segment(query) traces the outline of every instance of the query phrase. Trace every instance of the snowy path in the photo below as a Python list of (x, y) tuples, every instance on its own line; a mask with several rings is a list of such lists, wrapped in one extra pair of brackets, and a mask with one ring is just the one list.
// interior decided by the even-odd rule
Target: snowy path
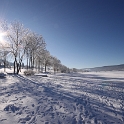
[(73, 74), (66, 74), (48, 75), (48, 77), (33, 76), (31, 77), (15, 76), (11, 75), (4, 79), (0, 79), (0, 124), (59, 124), (124, 124), (124, 77), (122, 72), (105, 72), (103, 73), (95, 73)]

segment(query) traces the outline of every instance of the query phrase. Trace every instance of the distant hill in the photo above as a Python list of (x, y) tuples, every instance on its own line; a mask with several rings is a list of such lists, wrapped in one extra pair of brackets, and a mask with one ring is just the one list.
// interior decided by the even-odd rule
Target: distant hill
[(100, 67), (90, 68), (87, 70), (92, 71), (115, 71), (113, 70), (120, 71), (124, 71), (124, 64), (119, 64), (121, 65), (116, 65), (106, 66)]

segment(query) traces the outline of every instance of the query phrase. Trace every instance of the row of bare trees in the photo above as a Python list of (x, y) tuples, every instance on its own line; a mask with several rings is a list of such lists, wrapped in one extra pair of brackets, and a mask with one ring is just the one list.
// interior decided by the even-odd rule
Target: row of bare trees
[(10, 53), (6, 55), (8, 55), (13, 59), (14, 69), (14, 73), (18, 74), (21, 70), (21, 67), (24, 60), (26, 60), (27, 67), (26, 67), (28, 71), (28, 69), (32, 69), (37, 68), (39, 72), (44, 66), (45, 70), (46, 73), (47, 69), (47, 66), (52, 67), (54, 71), (54, 72), (59, 71), (63, 72), (67, 72), (67, 70), (69, 70), (66, 66), (62, 65), (60, 60), (57, 58), (52, 56), (48, 50), (46, 48), (46, 43), (42, 36), (35, 33), (24, 27), (24, 25), (17, 21), (10, 23), (5, 22), (7, 21), (2, 21), (0, 27), (1, 25), (1, 29), (6, 35), (5, 34), (6, 45), (4, 42), (2, 45), (2, 50), (3, 48)]

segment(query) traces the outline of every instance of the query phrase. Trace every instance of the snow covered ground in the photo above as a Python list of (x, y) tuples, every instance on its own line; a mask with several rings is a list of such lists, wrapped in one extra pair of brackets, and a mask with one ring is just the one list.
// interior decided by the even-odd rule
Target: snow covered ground
[(10, 74), (5, 77), (7, 78), (1, 78), (0, 81), (0, 124), (124, 124), (124, 72), (117, 72), (113, 71), (111, 72), (88, 72), (84, 73), (62, 74), (48, 74), (48, 77), (43, 77), (39, 75), (30, 76), (26, 77), (23, 75), (14, 75)]

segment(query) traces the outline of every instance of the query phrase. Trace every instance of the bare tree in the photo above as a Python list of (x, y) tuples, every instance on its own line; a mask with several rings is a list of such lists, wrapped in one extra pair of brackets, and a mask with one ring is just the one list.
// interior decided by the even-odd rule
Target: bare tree
[(35, 59), (36, 65), (38, 69), (39, 72), (40, 70), (43, 71), (44, 61), (46, 55), (46, 51), (47, 51), (44, 47), (40, 47), (36, 50), (38, 51), (35, 53)]
[(31, 66), (32, 70), (34, 67), (34, 63), (36, 58), (39, 58), (39, 56), (44, 49), (46, 48), (46, 44), (42, 36), (34, 33), (32, 32), (30, 32), (27, 37), (26, 42), (28, 44), (26, 49), (27, 57), (27, 69), (29, 64), (29, 69)]
[(70, 72), (69, 68), (68, 68), (64, 65), (61, 64), (60, 69), (62, 73), (66, 73)]
[(42, 56), (44, 66), (45, 70), (46, 73), (46, 69), (48, 65), (49, 67), (51, 64), (51, 56), (49, 51), (45, 50), (44, 49)]
[(59, 71), (60, 69), (60, 67), (61, 61), (55, 57), (51, 57), (53, 69), (54, 71), (54, 73)]
[(13, 22), (9, 24), (4, 22), (2, 25), (2, 28), (7, 35), (6, 36), (7, 40), (10, 45), (10, 51), (14, 59), (14, 73), (17, 73), (18, 74), (20, 70), (22, 62), (22, 60), (25, 54), (26, 50), (25, 37), (26, 37), (28, 33), (28, 29), (24, 28), (23, 24), (19, 23), (21, 22), (16, 21), (14, 22)]
[(9, 48), (8, 44), (4, 44), (6, 43), (2, 44), (4, 43), (0, 43), (0, 56), (2, 63), (3, 61), (4, 67), (4, 73), (6, 71), (7, 59), (7, 55), (9, 54), (10, 50), (9, 51), (10, 47)]

